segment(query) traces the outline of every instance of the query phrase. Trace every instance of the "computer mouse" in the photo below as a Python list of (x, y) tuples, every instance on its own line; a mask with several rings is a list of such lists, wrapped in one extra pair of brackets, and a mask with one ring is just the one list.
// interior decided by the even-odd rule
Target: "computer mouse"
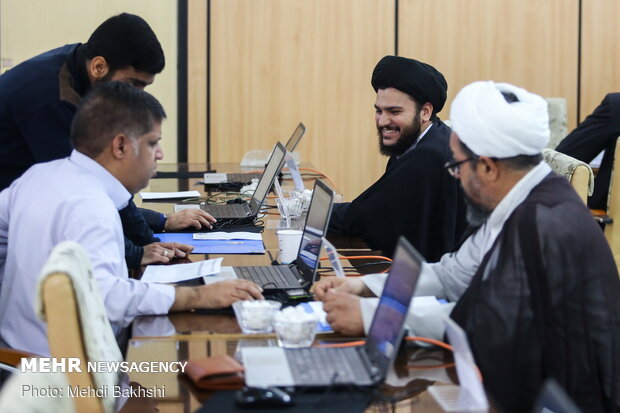
[(236, 401), (237, 405), (242, 406), (269, 407), (285, 406), (292, 404), (292, 399), (290, 395), (282, 389), (275, 387), (244, 387), (236, 393)]

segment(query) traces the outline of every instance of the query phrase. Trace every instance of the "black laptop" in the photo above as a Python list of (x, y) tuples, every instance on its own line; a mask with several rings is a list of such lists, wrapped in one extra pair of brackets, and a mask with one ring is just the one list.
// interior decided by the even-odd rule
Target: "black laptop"
[(272, 293), (279, 290), (301, 290), (300, 295), (308, 291), (314, 281), (322, 244), (322, 238), (326, 232), (330, 216), (334, 193), (327, 185), (317, 179), (314, 186), (313, 193), (302, 234), (302, 238), (296, 259), (293, 263), (287, 265), (265, 266), (237, 266), (229, 267), (234, 271), (233, 278), (247, 279), (262, 287), (266, 293)]
[[(228, 183), (249, 184), (254, 179), (260, 179), (262, 173), (258, 172), (244, 173), (226, 173), (226, 180), (208, 181), (210, 176), (212, 180), (225, 174), (212, 174), (208, 173), (204, 174), (205, 181), (212, 185), (219, 185)], [(300, 122), (285, 145), (285, 150), (292, 153), (301, 140), (306, 131), (306, 128), (304, 124)]]
[(422, 266), (423, 258), (405, 238), (401, 237), (398, 242), (392, 267), (389, 273), (364, 346), (350, 347), (315, 347), (294, 349), (275, 347), (244, 347), (241, 351), (245, 372), (246, 385), (254, 387), (279, 386), (324, 387), (335, 385), (374, 386), (383, 382), (389, 367), (394, 361), (404, 334), (403, 328)]
[(282, 144), (278, 141), (274, 150), (254, 192), (249, 203), (235, 204), (201, 204), (202, 209), (217, 219), (247, 219), (256, 217), (265, 199), (273, 184), (275, 178), (282, 168), (286, 150)]

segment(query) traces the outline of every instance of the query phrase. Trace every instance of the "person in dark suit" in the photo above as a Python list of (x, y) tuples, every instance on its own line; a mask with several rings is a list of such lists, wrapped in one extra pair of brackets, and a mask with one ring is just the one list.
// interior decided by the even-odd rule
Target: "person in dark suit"
[(431, 262), (438, 260), (444, 253), (453, 250), (465, 226), (465, 208), (461, 190), (443, 166), (452, 160), (448, 145), (451, 129), (437, 117), (446, 102), (447, 83), (443, 75), (433, 67), (417, 60), (396, 56), (385, 56), (374, 68), (371, 84), (377, 93), (375, 105), (375, 119), (379, 137), (379, 149), (382, 154), (390, 157), (385, 172), (381, 178), (350, 203), (335, 204), (330, 221), (330, 232), (361, 237), (373, 249), (382, 251), (388, 255), (393, 254), (399, 236), (403, 235)]
[(613, 165), (615, 148), (617, 139), (620, 135), (620, 93), (611, 93), (606, 95), (600, 105), (575, 129), (560, 142), (556, 150), (587, 163), (591, 162), (601, 151), (606, 150), (595, 181), (594, 191), (588, 200), (588, 206), (593, 209), (607, 209), (607, 200)]

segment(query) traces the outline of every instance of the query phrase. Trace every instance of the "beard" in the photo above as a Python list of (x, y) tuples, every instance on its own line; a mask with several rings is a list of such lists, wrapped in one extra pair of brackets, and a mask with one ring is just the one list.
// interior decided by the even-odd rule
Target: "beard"
[(400, 130), (401, 134), (397, 141), (392, 145), (384, 145), (381, 130), (383, 128), (378, 128), (379, 142), (379, 149), (381, 154), (387, 156), (397, 156), (401, 155), (415, 143), (421, 132), (422, 123), (419, 112), (417, 112), (410, 126), (405, 127)]

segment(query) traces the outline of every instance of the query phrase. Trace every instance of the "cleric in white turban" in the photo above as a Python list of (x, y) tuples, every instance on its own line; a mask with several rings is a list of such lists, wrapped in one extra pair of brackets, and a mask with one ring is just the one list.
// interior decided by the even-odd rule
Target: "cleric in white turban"
[(491, 81), (479, 81), (471, 84), (463, 88), (457, 95), (452, 103), (451, 110), (452, 129), (458, 135), (459, 139), (477, 155), (499, 158), (506, 158), (522, 155), (538, 155), (547, 144), (550, 136), (547, 103), (543, 98), (524, 89), (505, 83), (495, 83)]

